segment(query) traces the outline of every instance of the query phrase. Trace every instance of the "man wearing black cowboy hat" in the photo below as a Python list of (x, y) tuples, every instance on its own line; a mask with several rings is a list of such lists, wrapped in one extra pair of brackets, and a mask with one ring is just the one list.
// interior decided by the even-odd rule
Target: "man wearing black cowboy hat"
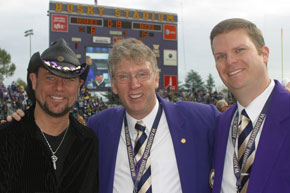
[(50, 192), (69, 193), (73, 192), (82, 193), (94, 193), (98, 191), (98, 146), (96, 137), (93, 131), (79, 123), (73, 116), (69, 114), (77, 98), (80, 89), (86, 77), (89, 67), (85, 64), (80, 64), (76, 56), (63, 39), (59, 39), (43, 52), (41, 56), (38, 52), (31, 57), (28, 68), (27, 78), (28, 84), (27, 91), (29, 99), (34, 103), (30, 110), (25, 111), (25, 115), (20, 122), (15, 121), (6, 123), (0, 125), (0, 192)]

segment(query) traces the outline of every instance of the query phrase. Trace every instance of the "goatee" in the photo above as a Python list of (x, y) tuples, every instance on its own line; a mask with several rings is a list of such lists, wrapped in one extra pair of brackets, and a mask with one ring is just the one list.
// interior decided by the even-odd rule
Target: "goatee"
[(44, 112), (45, 112), (49, 115), (53, 117), (61, 117), (65, 115), (70, 112), (73, 107), (73, 104), (72, 106), (68, 106), (68, 105), (63, 109), (64, 110), (58, 113), (52, 112), (49, 108), (46, 102), (44, 104), (40, 104), (42, 103), (36, 98), (36, 101)]

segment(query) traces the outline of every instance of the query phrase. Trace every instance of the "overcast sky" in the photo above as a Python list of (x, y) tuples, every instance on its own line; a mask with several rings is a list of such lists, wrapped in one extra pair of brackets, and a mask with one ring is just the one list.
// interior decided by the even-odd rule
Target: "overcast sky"
[[(239, 17), (247, 19), (257, 24), (262, 31), (266, 42), (270, 49), (270, 57), (268, 67), (270, 77), (282, 81), (281, 48), (281, 27), (284, 32), (283, 45), (284, 77), (290, 78), (290, 0), (245, 0), (241, 1), (233, 0), (148, 0), (98, 0), (98, 5), (136, 9), (140, 9), (164, 12), (170, 12), (178, 14), (178, 49), (179, 81), (183, 81), (188, 71), (192, 69), (198, 72), (205, 82), (210, 72), (216, 81), (216, 86), (220, 89), (223, 85), (219, 78), (211, 52), (209, 40), (209, 34), (214, 25), (224, 19), (235, 17)], [(34, 33), (32, 37), (32, 53), (39, 51), (43, 52), (49, 45), (48, 39), (49, 27), (47, 12), (49, 4), (49, 0), (27, 0), (23, 1), (15, 0), (0, 0), (0, 48), (4, 49), (10, 53), (12, 58), (12, 62), (16, 64), (17, 68), (14, 76), (5, 81), (4, 84), (9, 84), (14, 80), (21, 79), (26, 81), (26, 70), (29, 59), (29, 38), (24, 36), (24, 30), (33, 29)], [(94, 0), (65, 0), (61, 2), (69, 2), (87, 4), (94, 4)]]

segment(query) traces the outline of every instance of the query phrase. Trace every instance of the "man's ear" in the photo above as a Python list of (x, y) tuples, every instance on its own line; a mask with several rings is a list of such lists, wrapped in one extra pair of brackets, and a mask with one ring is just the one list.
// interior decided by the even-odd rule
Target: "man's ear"
[(263, 46), (262, 49), (263, 59), (265, 64), (267, 65), (269, 57), (269, 48), (267, 46)]
[(80, 88), (84, 83), (84, 80), (82, 79), (79, 80), (80, 84)]
[(159, 75), (160, 76), (159, 72), (159, 68), (156, 73), (154, 83), (155, 81), (155, 88), (156, 90), (159, 86), (159, 77), (160, 79)]
[(115, 83), (116, 85), (116, 81), (114, 79), (113, 81), (111, 77), (111, 87), (112, 91), (114, 94), (118, 94), (118, 88), (117, 90)]
[(30, 73), (29, 76), (29, 78), (32, 84), (32, 89), (35, 90), (36, 86), (36, 81), (37, 77), (36, 73)]

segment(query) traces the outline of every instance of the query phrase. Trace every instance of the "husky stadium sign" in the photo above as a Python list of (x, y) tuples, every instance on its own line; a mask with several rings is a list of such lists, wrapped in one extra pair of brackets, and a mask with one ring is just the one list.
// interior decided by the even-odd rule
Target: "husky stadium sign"
[(64, 38), (75, 52), (82, 63), (86, 62), (92, 66), (87, 78), (86, 85), (89, 89), (99, 91), (106, 91), (111, 87), (107, 64), (108, 56), (114, 43), (119, 40), (125, 38), (132, 37), (140, 40), (151, 48), (157, 56), (158, 62), (158, 66), (161, 70), (160, 77), (160, 89), (166, 89), (177, 90), (178, 71), (177, 48), (177, 15), (173, 13), (168, 13), (152, 11), (102, 6), (63, 2), (50, 1), (49, 8), (50, 28), (49, 39), (51, 43), (60, 37)]

